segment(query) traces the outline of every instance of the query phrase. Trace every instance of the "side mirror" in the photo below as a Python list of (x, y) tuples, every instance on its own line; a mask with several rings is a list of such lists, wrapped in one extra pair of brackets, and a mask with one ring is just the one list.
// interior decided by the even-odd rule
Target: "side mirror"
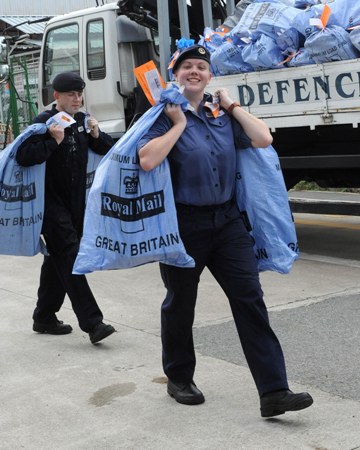
[(6, 64), (0, 64), (0, 82), (1, 82), (7, 79), (9, 75), (9, 66)]
[(52, 64), (45, 63), (45, 67), (46, 77), (47, 80), (50, 80), (51, 76), (53, 72)]
[(5, 39), (2, 37), (0, 37), (0, 64), (3, 63), (1, 64), (7, 63), (7, 47)]

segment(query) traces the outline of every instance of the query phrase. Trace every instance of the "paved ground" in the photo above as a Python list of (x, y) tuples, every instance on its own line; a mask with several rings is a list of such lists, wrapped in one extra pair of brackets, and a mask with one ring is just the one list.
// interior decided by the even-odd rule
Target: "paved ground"
[(239, 346), (227, 302), (209, 274), (204, 273), (199, 296), (195, 328), (195, 339), (197, 350), (197, 370), (195, 380), (206, 396), (206, 404), (193, 407), (178, 404), (166, 394), (166, 381), (161, 370), (161, 347), (159, 335), (159, 309), (164, 293), (156, 264), (129, 270), (94, 273), (88, 279), (108, 321), (118, 329), (117, 333), (98, 345), (91, 345), (86, 334), (79, 329), (68, 300), (65, 304), (59, 317), (75, 326), (72, 334), (60, 337), (34, 334), (31, 329), (31, 316), (35, 301), (41, 257), (28, 258), (0, 256), (0, 283), (1, 305), (0, 328), (1, 372), (0, 449), (9, 450), (101, 450), (133, 449), (140, 450), (216, 450), (220, 449), (269, 450), (360, 450), (360, 349), (359, 320), (360, 264), (355, 261), (342, 261), (326, 257), (316, 258), (304, 255), (288, 276), (266, 273), (261, 276), (272, 323), (282, 342), (287, 362), (291, 387), (296, 391), (308, 390), (314, 397), (314, 405), (306, 410), (269, 419), (261, 419), (256, 390)]

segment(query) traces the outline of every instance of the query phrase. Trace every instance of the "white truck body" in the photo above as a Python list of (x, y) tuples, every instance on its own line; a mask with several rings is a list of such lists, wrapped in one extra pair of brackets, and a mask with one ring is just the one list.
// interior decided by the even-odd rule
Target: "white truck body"
[(317, 126), (332, 124), (350, 124), (356, 128), (360, 120), (360, 59), (303, 66), (292, 68), (287, 68), (218, 77), (213, 79), (210, 88), (227, 87), (234, 98), (238, 99), (242, 106), (256, 116), (264, 119), (274, 132), (277, 128), (301, 127), (305, 126), (313, 129)]
[[(328, 124), (350, 124), (356, 128), (360, 120), (360, 59), (312, 65), (214, 77), (208, 88), (211, 93), (221, 86), (229, 89), (233, 97), (256, 116), (265, 119), (273, 131), (279, 128), (306, 126), (312, 128)], [(124, 101), (117, 88), (118, 82), (125, 96), (130, 94), (137, 85), (133, 70), (135, 66), (135, 58), (129, 41), (124, 40), (124, 34), (119, 38), (119, 20), (122, 27), (127, 26), (140, 35), (139, 42), (152, 41), (150, 31), (122, 16), (117, 16), (117, 3), (112, 3), (106, 5), (77, 11), (54, 18), (47, 24), (44, 36), (43, 48), (46, 49), (46, 36), (53, 30), (67, 25), (79, 27), (79, 66), (59, 67), (57, 71), (52, 73), (50, 80), (61, 70), (78, 70), (87, 84), (84, 96), (85, 106), (102, 123), (102, 127), (108, 132), (117, 134), (125, 131), (124, 114)], [(104, 23), (104, 51), (106, 56), (105, 77), (100, 79), (89, 78), (89, 70), (87, 66), (86, 39), (88, 23), (101, 19)], [(39, 84), (44, 87), (44, 70), (40, 70)], [(50, 102), (45, 104), (41, 97), (39, 103), (41, 110), (48, 107)], [(45, 52), (43, 50), (40, 65), (42, 69), (47, 63), (44, 58)]]

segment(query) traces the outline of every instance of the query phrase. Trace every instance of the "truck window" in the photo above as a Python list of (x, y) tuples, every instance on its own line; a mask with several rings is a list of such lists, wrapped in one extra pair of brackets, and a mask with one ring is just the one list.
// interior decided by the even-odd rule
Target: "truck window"
[(106, 74), (105, 57), (104, 32), (104, 25), (103, 20), (99, 19), (87, 23), (87, 66), (88, 78), (91, 80), (97, 80), (105, 78)]
[(52, 29), (46, 35), (44, 47), (43, 75), (42, 98), (43, 105), (47, 105), (53, 101), (52, 90), (51, 83), (55, 76), (61, 72), (68, 71), (80, 72), (79, 59), (79, 28), (78, 24), (75, 23)]

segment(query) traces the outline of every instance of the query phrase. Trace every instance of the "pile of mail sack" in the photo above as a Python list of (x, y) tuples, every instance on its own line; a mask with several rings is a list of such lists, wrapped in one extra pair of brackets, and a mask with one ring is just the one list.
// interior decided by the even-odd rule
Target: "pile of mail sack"
[(235, 13), (227, 18), (222, 25), (215, 30), (206, 27), (199, 43), (207, 47), (211, 54), (211, 67), (215, 76), (313, 64), (352, 59), (360, 57), (360, 2), (355, 2), (351, 0), (273, 0), (269, 1), (255, 0), (242, 0), (236, 4)]

